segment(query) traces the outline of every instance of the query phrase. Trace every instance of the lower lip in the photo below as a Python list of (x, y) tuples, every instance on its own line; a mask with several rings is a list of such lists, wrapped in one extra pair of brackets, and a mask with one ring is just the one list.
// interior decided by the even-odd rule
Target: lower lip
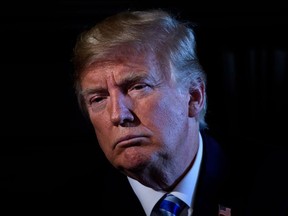
[(136, 137), (132, 138), (129, 139), (125, 140), (124, 140), (118, 143), (117, 142), (117, 146), (122, 148), (125, 147), (125, 148), (133, 146), (139, 146), (143, 141), (143, 137)]

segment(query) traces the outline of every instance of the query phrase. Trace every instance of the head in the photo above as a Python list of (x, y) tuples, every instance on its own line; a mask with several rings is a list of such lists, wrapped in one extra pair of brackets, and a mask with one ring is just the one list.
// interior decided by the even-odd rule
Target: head
[[(206, 105), (206, 77), (199, 63), (196, 53), (195, 36), (192, 27), (187, 23), (179, 21), (169, 13), (161, 10), (152, 10), (148, 11), (126, 11), (107, 18), (81, 34), (75, 46), (74, 52), (75, 80), (75, 88), (80, 108), (92, 123), (100, 146), (105, 155), (112, 165), (127, 175), (155, 188), (165, 188), (177, 181), (190, 164), (197, 151), (199, 129), (206, 127), (205, 119)], [(151, 182), (151, 178), (158, 179), (156, 184)]]

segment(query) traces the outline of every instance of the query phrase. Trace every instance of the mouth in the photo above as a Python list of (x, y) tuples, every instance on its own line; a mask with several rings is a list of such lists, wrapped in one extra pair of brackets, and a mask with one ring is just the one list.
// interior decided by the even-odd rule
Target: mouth
[(143, 136), (130, 136), (132, 135), (128, 136), (122, 137), (118, 140), (117, 141), (114, 146), (114, 148), (118, 147), (119, 148), (126, 148), (134, 146), (138, 146), (142, 144), (140, 143), (143, 143), (145, 138), (147, 137)]

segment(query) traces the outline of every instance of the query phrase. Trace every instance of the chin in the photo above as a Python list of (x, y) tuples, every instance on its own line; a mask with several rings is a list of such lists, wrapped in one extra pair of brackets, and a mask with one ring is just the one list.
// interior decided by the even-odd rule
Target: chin
[(127, 149), (120, 155), (120, 161), (119, 159), (121, 169), (126, 170), (127, 170), (130, 172), (136, 172), (141, 171), (146, 168), (151, 161), (151, 155), (144, 151), (139, 148), (135, 147), (136, 148), (132, 147)]

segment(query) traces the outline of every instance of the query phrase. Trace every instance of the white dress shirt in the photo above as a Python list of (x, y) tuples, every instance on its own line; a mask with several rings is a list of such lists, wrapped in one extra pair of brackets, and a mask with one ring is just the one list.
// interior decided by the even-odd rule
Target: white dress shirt
[[(185, 202), (189, 207), (189, 215), (192, 215), (193, 209), (192, 210), (193, 204), (193, 200), (197, 182), (201, 162), (202, 158), (203, 148), (203, 143), (202, 138), (199, 132), (199, 147), (194, 164), (193, 165), (186, 175), (178, 184), (171, 193), (179, 198)], [(154, 206), (158, 201), (166, 192), (164, 191), (156, 191), (143, 185), (134, 179), (128, 177), (129, 182), (134, 191), (142, 205), (145, 212), (147, 216), (150, 216), (152, 210)]]

